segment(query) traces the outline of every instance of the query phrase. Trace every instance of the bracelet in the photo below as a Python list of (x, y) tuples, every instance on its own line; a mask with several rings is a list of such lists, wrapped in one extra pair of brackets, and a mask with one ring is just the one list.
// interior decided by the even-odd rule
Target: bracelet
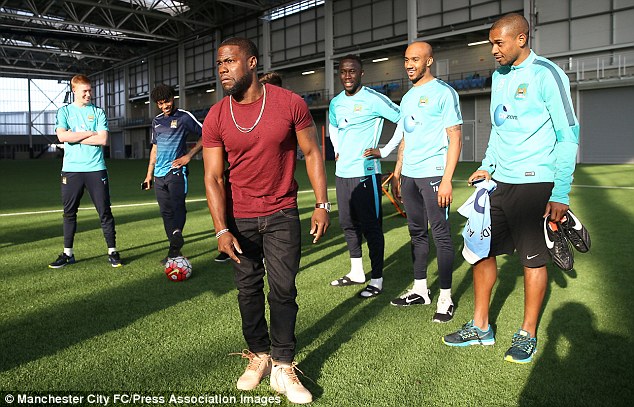
[(221, 230), (216, 233), (216, 237), (217, 239), (224, 234), (230, 231), (228, 230), (230, 229), (226, 228)]

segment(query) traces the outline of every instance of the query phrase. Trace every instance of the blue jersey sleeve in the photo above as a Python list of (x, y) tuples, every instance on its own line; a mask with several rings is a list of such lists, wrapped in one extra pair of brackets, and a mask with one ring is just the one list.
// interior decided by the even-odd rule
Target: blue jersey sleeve
[(339, 127), (337, 122), (335, 109), (336, 105), (337, 98), (335, 97), (331, 102), (329, 106), (329, 116), (328, 116), (330, 124), (335, 127)]
[(96, 124), (96, 131), (100, 131), (102, 130), (109, 131), (108, 125), (107, 118), (103, 109), (99, 108), (95, 108)]
[(556, 143), (554, 151), (556, 163), (554, 185), (550, 201), (569, 204), (569, 194), (575, 168), (579, 137), (579, 125), (573, 110), (568, 76), (553, 66), (544, 64), (546, 68), (542, 79), (541, 90), (544, 102), (551, 118), (556, 137)]
[(384, 95), (380, 95), (379, 98), (380, 100), (373, 104), (377, 115), (386, 119), (394, 123), (398, 123), (401, 115), (399, 106), (397, 105)]
[(58, 129), (69, 130), (68, 119), (68, 105), (61, 107), (58, 111), (56, 117), (56, 121), (55, 128)]
[(496, 131), (492, 128), (490, 133), (488, 145), (485, 154), (485, 156), (480, 167), (479, 166), (478, 170), (486, 170), (491, 175), (494, 173), (497, 165), (497, 159), (496, 148), (497, 138), (498, 136)]
[(448, 87), (450, 92), (445, 92), (443, 100), (442, 110), (443, 118), (443, 123), (444, 129), (458, 124), (462, 124), (462, 120), (459, 101), (459, 97), (456, 91), (452, 88)]
[(155, 129), (156, 129), (157, 122), (156, 118), (153, 118), (151, 126), (151, 144), (157, 144), (157, 133)]
[(335, 109), (337, 97), (334, 97), (329, 106), (329, 113), (328, 117), (329, 121), (329, 134), (331, 142), (333, 146), (333, 149), (336, 155), (338, 154), (338, 126)]
[(202, 134), (202, 125), (195, 117), (191, 112), (185, 110), (186, 116), (184, 116), (188, 118), (187, 123), (187, 128), (189, 132), (194, 134), (198, 136), (199, 138)]

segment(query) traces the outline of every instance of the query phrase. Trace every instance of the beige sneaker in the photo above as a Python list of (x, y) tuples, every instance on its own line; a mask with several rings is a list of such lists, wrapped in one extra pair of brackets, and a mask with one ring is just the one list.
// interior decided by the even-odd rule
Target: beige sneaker
[(297, 369), (295, 361), (291, 364), (274, 364), (272, 368), (270, 382), (272, 388), (279, 393), (285, 394), (288, 399), (291, 403), (302, 404), (309, 403), (313, 401), (312, 394), (302, 384), (297, 376), (296, 371)]
[(243, 350), (242, 357), (250, 360), (244, 372), (237, 381), (237, 388), (240, 390), (253, 390), (259, 385), (263, 377), (270, 374), (271, 370), (271, 362), (270, 355), (266, 354), (255, 354), (247, 350)]

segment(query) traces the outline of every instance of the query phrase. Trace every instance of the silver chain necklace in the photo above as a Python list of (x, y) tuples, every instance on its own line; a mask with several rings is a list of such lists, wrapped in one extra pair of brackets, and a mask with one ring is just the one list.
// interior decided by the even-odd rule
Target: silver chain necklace
[(263, 100), (261, 109), (258, 117), (255, 122), (253, 126), (249, 128), (243, 127), (237, 124), (234, 114), (232, 104), (233, 97), (230, 95), (230, 108), (231, 116), (233, 120), (234, 124), (239, 131), (243, 133), (248, 133), (252, 131), (258, 124), (262, 116), (265, 107), (266, 99), (266, 86), (263, 86)]

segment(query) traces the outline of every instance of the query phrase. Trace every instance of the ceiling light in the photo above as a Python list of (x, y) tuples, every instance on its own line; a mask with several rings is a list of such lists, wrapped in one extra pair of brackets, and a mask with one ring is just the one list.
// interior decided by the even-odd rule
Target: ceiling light
[(144, 104), (150, 104), (150, 102), (149, 101), (145, 101)]
[(206, 93), (211, 93), (215, 91), (215, 89), (210, 89), (206, 90)]
[(179, 95), (175, 95), (174, 98), (175, 99), (177, 99), (181, 97)]
[(308, 71), (302, 72), (302, 75), (308, 75), (313, 74), (316, 72), (313, 70)]
[(466, 44), (469, 46), (473, 46), (485, 44), (489, 43), (489, 41), (487, 40), (481, 40), (483, 41), (479, 41)]
[(372, 62), (374, 63), (386, 61), (390, 58), (385, 57), (383, 58), (373, 59)]

